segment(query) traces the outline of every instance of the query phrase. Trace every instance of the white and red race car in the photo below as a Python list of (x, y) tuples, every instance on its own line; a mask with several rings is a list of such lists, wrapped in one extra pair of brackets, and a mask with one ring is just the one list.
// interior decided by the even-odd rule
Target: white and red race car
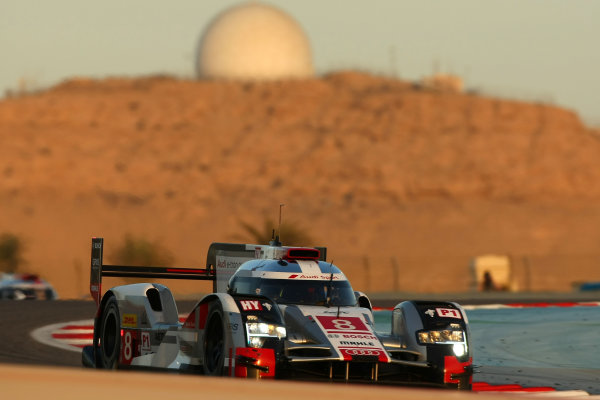
[[(354, 291), (346, 277), (338, 267), (326, 261), (326, 248), (284, 247), (274, 240), (268, 245), (213, 243), (208, 250), (206, 269), (122, 266), (102, 264), (103, 238), (92, 238), (92, 246), (90, 291), (98, 306), (95, 319), (93, 345), (83, 348), (82, 358), (84, 366), (107, 369), (126, 368), (177, 370), (210, 375), (252, 378), (278, 378), (429, 385), (471, 390), (473, 372), (468, 323), (465, 312), (458, 304), (450, 302), (406, 301), (399, 303), (391, 314), (391, 331), (383, 333), (376, 330), (371, 303), (365, 294)], [(173, 295), (166, 286), (155, 283), (140, 283), (114, 287), (102, 295), (101, 276), (150, 278), (213, 280), (213, 293), (202, 298), (187, 317), (181, 322)]]
[(54, 300), (58, 298), (57, 293), (50, 283), (33, 274), (4, 273), (0, 273), (0, 300), (4, 299), (13, 300), (28, 300), (32, 299), (37, 300)]

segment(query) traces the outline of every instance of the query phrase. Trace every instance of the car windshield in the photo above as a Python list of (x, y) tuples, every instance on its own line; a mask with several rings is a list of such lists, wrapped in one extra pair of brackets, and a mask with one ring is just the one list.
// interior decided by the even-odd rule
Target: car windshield
[(309, 280), (269, 279), (254, 277), (246, 277), (234, 276), (230, 282), (230, 292), (240, 294), (254, 294), (266, 296), (278, 303), (287, 304), (344, 306), (354, 306), (356, 303), (354, 292), (348, 280), (340, 281)]

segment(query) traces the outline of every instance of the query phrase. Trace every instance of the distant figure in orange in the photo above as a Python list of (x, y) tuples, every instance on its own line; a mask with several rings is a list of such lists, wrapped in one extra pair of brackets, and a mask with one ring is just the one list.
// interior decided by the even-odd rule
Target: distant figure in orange
[(483, 276), (483, 280), (481, 290), (484, 291), (493, 291), (497, 290), (497, 288), (494, 282), (491, 274), (489, 271), (485, 271)]

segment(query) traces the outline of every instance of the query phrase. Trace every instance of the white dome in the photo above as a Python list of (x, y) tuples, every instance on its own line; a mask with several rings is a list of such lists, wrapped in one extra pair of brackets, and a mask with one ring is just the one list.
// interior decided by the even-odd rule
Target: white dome
[(250, 80), (271, 80), (291, 78), (303, 78), (312, 76), (313, 72), (311, 53), (309, 42), (302, 29), (296, 21), (284, 12), (272, 6), (256, 3), (246, 3), (229, 9), (218, 15), (209, 25), (202, 37), (198, 47), (197, 70), (198, 78), (216, 78)]

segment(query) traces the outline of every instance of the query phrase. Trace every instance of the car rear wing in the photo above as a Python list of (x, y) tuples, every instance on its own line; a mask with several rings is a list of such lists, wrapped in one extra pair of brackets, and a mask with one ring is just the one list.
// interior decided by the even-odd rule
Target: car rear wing
[[(103, 264), (103, 238), (92, 238), (91, 261), (90, 288), (90, 293), (98, 306), (101, 300), (102, 294), (101, 286), (103, 277), (142, 278), (167, 279), (206, 280), (216, 281), (216, 272), (214, 268), (208, 266), (204, 269), (192, 268), (166, 267), (109, 265)], [(213, 288), (215, 287), (215, 283), (213, 283)]]
[(165, 279), (207, 280), (213, 281), (213, 292), (226, 292), (230, 278), (244, 262), (254, 259), (285, 258), (286, 256), (294, 258), (305, 258), (307, 249), (310, 253), (309, 257), (324, 261), (326, 260), (326, 247), (303, 248), (265, 245), (226, 243), (211, 243), (207, 255), (206, 267), (204, 269), (192, 268), (108, 265), (103, 264), (103, 238), (96, 237), (92, 239), (91, 259), (90, 292), (97, 305), (99, 305), (102, 297), (102, 277), (144, 278)]

